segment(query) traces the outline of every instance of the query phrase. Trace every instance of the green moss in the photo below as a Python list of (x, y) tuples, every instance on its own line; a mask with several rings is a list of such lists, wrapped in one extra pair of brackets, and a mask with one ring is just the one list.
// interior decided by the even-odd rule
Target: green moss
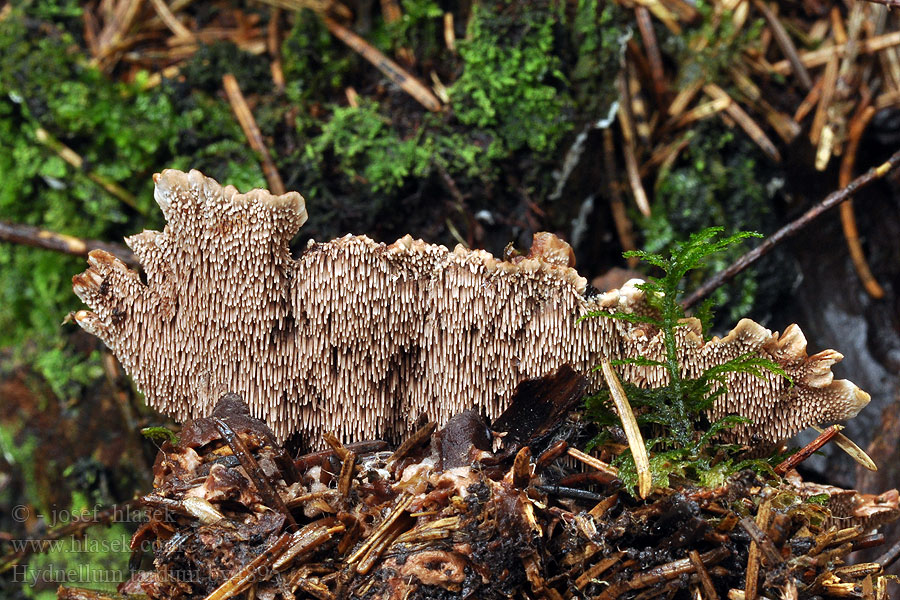
[(444, 12), (435, 0), (402, 0), (400, 4), (402, 16), (400, 20), (384, 25), (391, 51), (402, 47), (414, 51), (421, 56), (434, 57), (443, 53), (445, 49), (442, 31), (442, 20)]
[(681, 86), (700, 80), (718, 83), (724, 87), (729, 86), (731, 79), (728, 73), (735, 64), (739, 63), (744, 50), (759, 40), (764, 24), (763, 19), (755, 19), (748, 21), (740, 31), (735, 30), (732, 11), (721, 11), (718, 15), (714, 6), (707, 0), (699, 0), (695, 5), (701, 17), (700, 24), (681, 35), (674, 35), (659, 24), (657, 28), (661, 45), (666, 52), (674, 57), (679, 69), (677, 80)]
[[(721, 226), (727, 234), (749, 229), (764, 231), (771, 229), (774, 221), (770, 208), (778, 172), (756, 146), (742, 135), (715, 122), (699, 125), (692, 133), (690, 142), (672, 167), (661, 171), (657, 179), (651, 218), (637, 218), (645, 236), (645, 248), (652, 253), (666, 251), (677, 241), (693, 232), (709, 226)], [(759, 287), (758, 271), (750, 270), (740, 275), (731, 286), (720, 287), (714, 294), (715, 303), (727, 308), (726, 321), (735, 322), (751, 313)], [(711, 257), (707, 265), (690, 274), (686, 285), (698, 285), (713, 272), (724, 269), (743, 252), (740, 248), (732, 248)]]
[(286, 81), (286, 95), (292, 103), (303, 106), (308, 102), (314, 100), (322, 100), (342, 91), (341, 86), (346, 85), (345, 80), (348, 73), (359, 65), (359, 57), (333, 38), (334, 37), (311, 10), (302, 10), (296, 16), (293, 27), (283, 42), (281, 49), (284, 73)]
[[(727, 476), (745, 467), (772, 469), (766, 461), (739, 461), (740, 447), (715, 443), (715, 437), (725, 429), (750, 421), (738, 415), (729, 415), (709, 424), (705, 414), (717, 398), (727, 393), (728, 374), (743, 373), (762, 378), (772, 373), (788, 378), (786, 372), (773, 361), (748, 353), (706, 369), (695, 378), (685, 378), (676, 340), (676, 330), (684, 325), (685, 314), (681, 302), (686, 276), (704, 265), (713, 257), (733, 247), (741, 240), (758, 234), (742, 232), (719, 238), (722, 228), (712, 227), (694, 234), (685, 242), (674, 243), (668, 256), (646, 251), (625, 252), (625, 257), (637, 257), (664, 273), (660, 278), (650, 276), (646, 282), (639, 285), (652, 312), (646, 313), (596, 311), (588, 318), (613, 318), (661, 332), (665, 351), (664, 360), (653, 360), (643, 357), (613, 361), (614, 365), (637, 365), (665, 372), (668, 382), (664, 387), (644, 388), (627, 382), (624, 387), (638, 424), (643, 427), (653, 485), (667, 488), (672, 477), (686, 478), (704, 485), (722, 483)], [(611, 407), (608, 390), (604, 390), (586, 402), (587, 413), (601, 428), (591, 447), (609, 440), (610, 427), (618, 426), (619, 417)], [(635, 463), (630, 450), (619, 455), (614, 462), (626, 487), (632, 490), (638, 481)], [(713, 300), (704, 303), (701, 320), (705, 330), (710, 318)]]
[(424, 176), (428, 170), (431, 152), (427, 144), (421, 144), (419, 136), (401, 139), (388, 120), (379, 114), (377, 103), (364, 102), (357, 107), (335, 107), (329, 120), (322, 128), (321, 134), (306, 147), (306, 155), (309, 160), (333, 164), (342, 172), (352, 177), (358, 177), (375, 191), (391, 191), (399, 187), (408, 176)]
[(553, 149), (574, 125), (568, 118), (573, 102), (566, 89), (567, 81), (560, 69), (562, 63), (554, 51), (554, 28), (561, 15), (548, 4), (529, 6), (516, 15), (517, 4), (475, 4), (469, 23), (466, 40), (459, 42), (458, 49), (464, 65), (462, 74), (449, 90), (456, 116), (463, 125), (490, 130), (494, 136), (487, 150), (488, 158), (497, 158), (525, 147), (539, 153)]
[[(9, 151), (0, 152), (0, 218), (81, 237), (117, 240), (143, 228), (160, 228), (163, 222), (153, 200), (151, 174), (166, 167), (199, 168), (218, 179), (249, 188), (266, 184), (257, 162), (226, 102), (171, 80), (151, 90), (143, 89), (144, 75), (131, 84), (112, 81), (89, 64), (77, 38), (65, 28), (35, 19), (35, 13), (50, 10), (26, 3), (16, 7), (0, 24), (0, 146)], [(17, 346), (19, 355), (52, 352), (42, 361), (53, 362), (63, 346), (59, 323), (78, 304), (71, 291), (71, 275), (84, 269), (84, 261), (46, 251), (0, 244), (0, 306), (0, 346)], [(39, 141), (36, 133), (41, 127), (84, 158), (84, 171), (72, 167)], [(87, 169), (122, 186), (137, 199), (136, 211), (86, 177)], [(234, 59), (234, 49), (217, 46), (199, 53), (194, 62), (201, 66), (222, 52), (221, 62)], [(63, 3), (54, 10), (65, 16), (70, 12)], [(24, 345), (27, 336), (38, 343)], [(192, 69), (199, 78), (202, 68)]]

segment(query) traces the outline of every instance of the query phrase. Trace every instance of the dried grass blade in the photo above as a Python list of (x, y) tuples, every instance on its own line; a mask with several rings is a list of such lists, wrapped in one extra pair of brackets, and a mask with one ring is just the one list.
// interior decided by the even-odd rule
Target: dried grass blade
[(601, 369), (617, 412), (620, 419), (634, 459), (638, 478), (638, 493), (641, 498), (645, 498), (652, 492), (652, 477), (650, 469), (649, 459), (644, 441), (624, 390), (618, 377), (608, 361), (602, 361)]

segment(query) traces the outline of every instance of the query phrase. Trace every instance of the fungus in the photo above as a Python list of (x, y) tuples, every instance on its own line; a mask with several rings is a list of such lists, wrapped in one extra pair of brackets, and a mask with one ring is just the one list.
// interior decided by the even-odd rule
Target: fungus
[[(297, 192), (274, 196), (261, 189), (242, 194), (199, 173), (168, 170), (155, 176), (155, 197), (168, 223), (162, 232), (146, 231), (126, 240), (145, 268), (147, 283), (112, 255), (97, 249), (89, 255), (89, 269), (73, 278), (74, 291), (92, 310), (75, 313), (78, 324), (101, 338), (117, 355), (151, 406), (182, 421), (210, 414), (214, 400), (227, 390), (242, 394), (254, 416), (264, 419), (280, 439), (299, 431), (316, 446), (323, 432), (332, 431), (345, 440), (383, 436), (395, 438), (412, 429), (421, 413), (443, 425), (454, 414), (475, 407), (492, 418), (502, 413), (519, 382), (543, 376), (566, 364), (590, 376), (594, 389), (601, 383), (591, 369), (603, 359), (643, 356), (661, 361), (665, 353), (661, 334), (614, 319), (577, 319), (594, 310), (649, 310), (634, 282), (602, 295), (586, 297), (586, 280), (576, 272), (570, 246), (552, 234), (537, 234), (530, 254), (501, 261), (485, 251), (429, 244), (408, 235), (389, 245), (351, 234), (325, 243), (312, 242), (298, 259), (290, 257), (289, 242), (306, 219), (305, 201)], [(694, 377), (708, 367), (749, 352), (775, 360), (792, 377), (793, 385), (773, 374), (761, 379), (742, 373), (729, 374), (729, 393), (716, 399), (711, 418), (738, 412), (754, 421), (727, 433), (736, 442), (779, 441), (811, 425), (852, 418), (870, 398), (849, 381), (834, 381), (830, 366), (843, 357), (832, 349), (807, 357), (805, 337), (793, 324), (780, 336), (745, 318), (724, 338), (704, 342), (698, 321), (690, 318), (677, 334), (685, 376)], [(644, 387), (666, 384), (664, 369), (627, 364), (621, 368), (623, 378)]]

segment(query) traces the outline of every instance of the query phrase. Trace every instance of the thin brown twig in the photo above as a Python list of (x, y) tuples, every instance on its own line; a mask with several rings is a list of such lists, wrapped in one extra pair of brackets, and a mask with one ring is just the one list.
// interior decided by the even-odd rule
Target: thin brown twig
[(8, 242), (55, 251), (70, 255), (86, 257), (92, 249), (101, 249), (114, 255), (132, 268), (139, 268), (139, 262), (133, 253), (123, 245), (90, 239), (84, 239), (31, 226), (3, 221), (0, 221), (0, 241)]
[(709, 83), (703, 86), (703, 91), (715, 100), (731, 99), (732, 100), (724, 109), (724, 112), (737, 122), (738, 124), (763, 151), (766, 154), (776, 162), (780, 162), (781, 158), (780, 153), (775, 145), (769, 138), (758, 124), (742, 109), (738, 103), (733, 101), (725, 90), (713, 83)]
[(881, 179), (900, 165), (900, 151), (896, 151), (886, 162), (858, 177), (845, 187), (829, 194), (826, 198), (795, 220), (781, 228), (755, 248), (743, 255), (725, 270), (718, 273), (709, 279), (683, 301), (683, 307), (689, 308), (757, 261), (786, 239), (796, 234), (823, 213), (847, 200), (859, 191)]
[[(801, 54), (800, 59), (806, 68), (820, 66), (826, 63), (834, 53), (841, 56), (850, 49), (847, 45), (831, 45)], [(885, 49), (900, 45), (900, 31), (894, 31), (872, 38), (860, 41), (858, 50), (860, 54), (873, 54)], [(776, 74), (787, 75), (793, 70), (789, 61), (786, 59), (772, 64), (772, 69)]]
[(635, 16), (641, 34), (652, 79), (653, 88), (659, 110), (666, 111), (666, 101), (667, 87), (662, 58), (651, 19), (650, 12), (645, 6), (637, 5), (635, 9)]
[(242, 93), (234, 74), (228, 73), (223, 76), (223, 85), (229, 102), (252, 149), (260, 155), (263, 171), (271, 191), (276, 195), (284, 194), (286, 190), (279, 173), (263, 140), (262, 134)]
[(284, 92), (286, 84), (281, 55), (281, 30), (280, 26), (281, 18), (281, 9), (277, 7), (273, 7), (270, 13), (269, 22), (267, 28), (267, 49), (271, 60), (270, 67), (273, 82), (278, 93)]
[(649, 217), (651, 213), (649, 202), (640, 177), (639, 168), (636, 155), (634, 119), (631, 113), (631, 103), (627, 80), (623, 72), (617, 80), (620, 94), (620, 105), (618, 115), (618, 119), (623, 135), (623, 152), (628, 180), (630, 185), (635, 203), (642, 214)]
[(782, 462), (774, 468), (775, 473), (782, 476), (797, 466), (817, 451), (834, 437), (843, 428), (839, 425), (833, 425), (827, 428), (812, 441)]
[(182, 24), (172, 12), (164, 0), (150, 0), (152, 5), (158, 16), (170, 31), (177, 37), (189, 40), (194, 41), (194, 37), (190, 30)]
[[(623, 250), (627, 251), (636, 249), (632, 223), (627, 214), (626, 208), (619, 189), (619, 184), (615, 162), (614, 143), (612, 130), (608, 128), (603, 131), (604, 150), (603, 151), (605, 172), (609, 191), (609, 201), (615, 227)], [(638, 265), (638, 257), (630, 257), (627, 262), (632, 269)]]

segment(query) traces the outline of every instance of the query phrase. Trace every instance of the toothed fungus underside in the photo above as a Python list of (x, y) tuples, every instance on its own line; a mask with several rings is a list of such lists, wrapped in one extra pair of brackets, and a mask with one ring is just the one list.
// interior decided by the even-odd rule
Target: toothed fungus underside
[[(88, 270), (73, 278), (75, 292), (91, 309), (74, 315), (80, 326), (100, 337), (117, 355), (151, 406), (182, 421), (211, 413), (215, 399), (224, 391), (238, 392), (281, 439), (300, 431), (306, 440), (319, 440), (326, 430), (346, 439), (400, 436), (423, 413), (441, 423), (467, 408), (478, 407), (493, 418), (501, 413), (519, 381), (546, 375), (566, 363), (587, 374), (602, 359), (641, 357), (664, 360), (664, 345), (660, 332), (612, 319), (579, 317), (596, 310), (648, 311), (642, 292), (631, 284), (598, 296), (586, 297), (586, 280), (576, 273), (571, 247), (551, 234), (539, 233), (529, 255), (503, 261), (484, 251), (434, 245), (406, 236), (389, 245), (351, 234), (326, 243), (311, 243), (298, 259), (292, 259), (288, 244), (307, 218), (304, 200), (297, 192), (274, 196), (262, 189), (242, 194), (199, 173), (168, 170), (156, 176), (155, 198), (168, 222), (162, 232), (145, 231), (126, 240), (143, 264), (147, 283), (112, 255), (98, 250), (90, 253)], [(679, 328), (678, 341), (685, 377), (695, 377), (708, 367), (749, 352), (774, 360), (791, 376), (794, 385), (773, 374), (763, 379), (740, 373), (729, 374), (729, 393), (716, 399), (710, 418), (737, 413), (754, 421), (727, 432), (733, 442), (779, 441), (813, 424), (830, 423), (853, 417), (870, 397), (847, 380), (834, 380), (830, 367), (843, 357), (831, 349), (807, 357), (805, 337), (794, 324), (779, 335), (746, 318), (727, 335), (704, 343), (696, 319)], [(620, 368), (623, 378), (644, 387), (665, 385), (668, 377), (662, 368), (627, 365)]]

